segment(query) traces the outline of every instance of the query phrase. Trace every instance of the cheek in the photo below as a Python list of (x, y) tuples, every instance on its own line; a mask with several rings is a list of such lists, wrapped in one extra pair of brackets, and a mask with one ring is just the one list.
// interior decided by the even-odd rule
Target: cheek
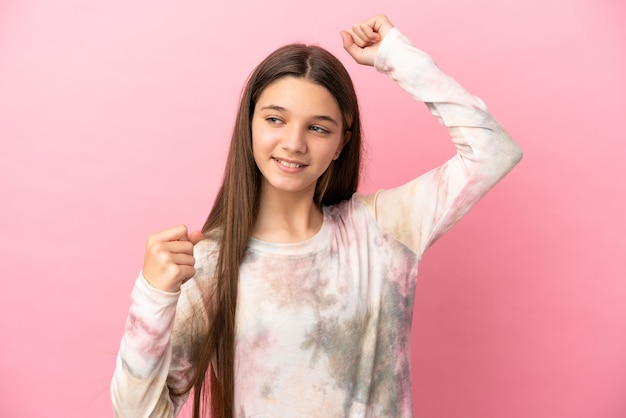
[(272, 131), (258, 126), (253, 125), (251, 131), (252, 141), (252, 148), (253, 156), (256, 164), (260, 169), (260, 166), (267, 163), (269, 157), (273, 152), (276, 144), (275, 135)]
[(263, 147), (262, 143), (259, 143), (258, 139), (258, 135), (255, 135), (253, 130), (252, 135), (252, 150), (254, 159), (258, 166), (259, 160), (264, 148)]
[(262, 125), (253, 123), (251, 128), (252, 144), (253, 150), (259, 149), (259, 150), (270, 147), (275, 141), (276, 133)]
[(257, 153), (261, 151), (264, 147), (265, 139), (264, 141), (265, 136), (262, 130), (257, 126), (256, 128), (253, 124), (251, 131), (251, 139), (253, 152), (256, 158)]

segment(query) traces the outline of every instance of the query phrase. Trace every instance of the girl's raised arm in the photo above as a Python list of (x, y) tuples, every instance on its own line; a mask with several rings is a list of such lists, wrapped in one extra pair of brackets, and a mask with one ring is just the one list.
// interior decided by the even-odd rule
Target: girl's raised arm
[(453, 79), (441, 71), (430, 56), (418, 49), (382, 14), (353, 25), (351, 30), (341, 32), (344, 48), (358, 63), (374, 66), (394, 80), (416, 100), (425, 103), (432, 114), (446, 127), (457, 150), (457, 154), (441, 166), (396, 189), (381, 191), (373, 195), (361, 197), (361, 201), (370, 210), (380, 227), (413, 250), (419, 257), (437, 239), (447, 231), (501, 179), (515, 166), (522, 156), (521, 150), (490, 112), (482, 101), (468, 92)]

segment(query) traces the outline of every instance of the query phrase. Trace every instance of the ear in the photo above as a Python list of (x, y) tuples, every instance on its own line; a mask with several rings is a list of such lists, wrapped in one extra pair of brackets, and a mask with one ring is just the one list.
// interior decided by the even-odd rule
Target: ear
[(343, 148), (349, 141), (351, 138), (351, 131), (346, 131), (344, 134), (343, 142), (341, 147)]
[(333, 158), (333, 160), (336, 160), (339, 156), (343, 148), (348, 142), (351, 138), (351, 131), (346, 131), (344, 134), (344, 136), (341, 144), (338, 148)]

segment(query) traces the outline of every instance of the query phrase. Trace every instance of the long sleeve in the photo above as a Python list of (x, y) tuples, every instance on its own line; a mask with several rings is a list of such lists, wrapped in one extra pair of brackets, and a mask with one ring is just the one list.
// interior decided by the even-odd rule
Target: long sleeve
[(188, 395), (174, 395), (173, 392), (181, 392), (191, 377), (191, 366), (187, 349), (183, 342), (187, 338), (181, 335), (188, 326), (175, 326), (175, 321), (182, 325), (186, 321), (185, 310), (177, 309), (177, 305), (186, 300), (187, 296), (180, 293), (168, 293), (152, 288), (140, 274), (131, 293), (132, 304), (129, 311), (113, 377), (111, 384), (111, 395), (115, 417), (176, 417)]
[(469, 93), (453, 79), (439, 69), (430, 56), (414, 47), (411, 42), (394, 27), (384, 38), (375, 61), (375, 68), (393, 79), (416, 100), (425, 103), (430, 111), (448, 130), (457, 151), (456, 155), (441, 166), (398, 188), (380, 191), (373, 195), (361, 197), (361, 201), (373, 214), (381, 228), (409, 247), (419, 256), (435, 241), (446, 232), (500, 180), (515, 166), (522, 156), (520, 148), (491, 114), (481, 100)]

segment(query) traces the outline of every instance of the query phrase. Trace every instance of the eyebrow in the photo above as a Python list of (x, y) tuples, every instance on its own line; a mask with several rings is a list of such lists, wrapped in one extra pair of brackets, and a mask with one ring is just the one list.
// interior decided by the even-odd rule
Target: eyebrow
[[(311, 118), (313, 119), (321, 121), (327, 121), (336, 125), (336, 126), (340, 126), (338, 122), (333, 118), (331, 116), (325, 115), (316, 115)], [(270, 105), (272, 104), (261, 107), (259, 110), (272, 110), (280, 112), (284, 112), (289, 113), (289, 111), (285, 108), (281, 106), (277, 105)]]

